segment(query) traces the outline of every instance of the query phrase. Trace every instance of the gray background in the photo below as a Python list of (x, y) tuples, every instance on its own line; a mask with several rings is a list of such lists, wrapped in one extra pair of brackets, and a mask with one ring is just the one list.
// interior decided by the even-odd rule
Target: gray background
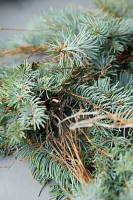
[(50, 195), (49, 194), (49, 189), (50, 191), (49, 185), (46, 185), (43, 191), (42, 192), (40, 197), (38, 197), (39, 193), (41, 189), (41, 185), (36, 181), (33, 178), (30, 171), (29, 167), (29, 163), (25, 161), (26, 162), (20, 162), (19, 159), (15, 161), (13, 165), (9, 168), (5, 168), (8, 166), (12, 164), (14, 160), (14, 158), (13, 156), (9, 156), (4, 158), (0, 157), (0, 200), (48, 200)]
[[(49, 185), (46, 186), (43, 191), (40, 197), (38, 197), (38, 195), (41, 189), (41, 187), (37, 181), (33, 180), (33, 179), (30, 172), (29, 165), (27, 162), (21, 162), (17, 159), (10, 169), (6, 168), (5, 167), (5, 166), (9, 166), (13, 161), (13, 156), (8, 156), (10, 157), (2, 158), (0, 155), (0, 200), (49, 200), (49, 189), (50, 191)], [(29, 21), (31, 21), (34, 16), (38, 14), (41, 9), (48, 10), (52, 5), (52, 7), (56, 7), (58, 9), (63, 6), (70, 3), (74, 4), (78, 4), (83, 6), (86, 7), (93, 7), (92, 5), (92, 1), (90, 0), (35, 0), (27, 0), (29, 1), (23, 0), (2, 0), (4, 1), (0, 1), (0, 27), (5, 28), (26, 28)], [(6, 38), (15, 34), (21, 34), (20, 32), (10, 31), (0, 31), (0, 40), (4, 40), (4, 38), (6, 43)]]
[[(32, 20), (34, 17), (34, 16), (38, 14), (41, 9), (48, 10), (49, 10), (50, 7), (53, 7), (57, 9), (61, 8), (63, 6), (70, 4), (74, 4), (81, 5), (84, 7), (93, 7), (94, 4), (91, 2), (94, 0), (4, 0), (2, 1), (0, 0), (0, 27), (17, 28), (26, 28), (28, 24), (28, 22)], [(4, 38), (11, 35), (12, 33), (12, 35), (17, 32), (11, 31), (0, 31), (0, 38)], [(19, 34), (18, 31), (17, 34)]]

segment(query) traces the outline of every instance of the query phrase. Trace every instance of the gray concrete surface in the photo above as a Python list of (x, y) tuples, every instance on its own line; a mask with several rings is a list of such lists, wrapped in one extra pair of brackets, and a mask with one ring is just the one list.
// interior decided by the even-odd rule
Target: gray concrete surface
[[(39, 192), (41, 188), (41, 187), (32, 177), (29, 168), (29, 164), (26, 162), (21, 162), (17, 159), (10, 169), (6, 168), (0, 168), (0, 200), (49, 200), (50, 196), (49, 195), (49, 190), (50, 190), (48, 185), (45, 187), (40, 197), (38, 197)], [(52, 5), (52, 7), (56, 7), (57, 9), (69, 3), (83, 5), (81, 6), (87, 7), (92, 6), (91, 0), (26, 0), (4, 0), (0, 0), (0, 27), (17, 28), (26, 28), (28, 23), (40, 10), (41, 9), (48, 10)], [(13, 159), (13, 157), (12, 156), (4, 158), (0, 157), (0, 167), (8, 166), (12, 163)], [(0, 40), (3, 40), (10, 36), (14, 35), (15, 34), (20, 34), (19, 32), (9, 31), (0, 31)]]
[[(49, 189), (49, 184), (45, 186), (44, 190), (42, 192), (40, 197), (38, 197), (38, 195), (41, 189), (41, 185), (35, 180), (33, 178), (30, 171), (29, 167), (29, 163), (25, 162), (20, 162), (18, 158), (14, 163), (12, 162), (14, 161), (14, 157), (12, 156), (4, 157), (3, 159), (0, 155), (0, 200), (48, 200), (50, 196), (49, 193), (50, 187)], [(9, 168), (7, 167), (12, 164), (12, 163), (14, 164)]]
[[(75, 4), (80, 5), (84, 7), (93, 7), (94, 4), (91, 2), (94, 0), (4, 0), (0, 0), (0, 27), (17, 28), (26, 28), (29, 21), (31, 21), (38, 12), (42, 9), (46, 10), (46, 11), (50, 9), (50, 7), (56, 8), (59, 9), (59, 8), (68, 4)], [(14, 34), (15, 33), (19, 34), (18, 32), (10, 31), (0, 31), (0, 39), (1, 39)]]

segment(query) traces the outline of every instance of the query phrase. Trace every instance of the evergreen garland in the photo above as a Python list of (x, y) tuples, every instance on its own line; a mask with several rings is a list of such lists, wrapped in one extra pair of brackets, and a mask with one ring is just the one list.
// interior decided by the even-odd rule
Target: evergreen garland
[[(51, 10), (47, 13), (42, 11), (40, 16), (36, 17), (30, 25), (28, 30), (23, 33), (22, 37), (12, 39), (1, 45), (0, 84), (0, 153), (4, 155), (8, 155), (16, 152), (22, 161), (28, 159), (31, 165), (31, 171), (34, 178), (44, 187), (46, 183), (52, 179), (54, 182), (52, 189), (53, 199), (60, 200), (58, 199), (113, 200), (133, 200), (133, 124), (133, 64), (133, 2), (130, 0), (96, 0), (97, 9), (90, 10), (79, 7), (68, 6), (59, 11)], [(11, 59), (20, 61), (19, 63), (10, 65)]]

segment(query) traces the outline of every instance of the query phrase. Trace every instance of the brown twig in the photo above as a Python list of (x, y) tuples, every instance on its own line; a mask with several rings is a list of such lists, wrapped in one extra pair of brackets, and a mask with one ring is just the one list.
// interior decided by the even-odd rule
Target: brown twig
[(46, 139), (42, 144), (37, 144), (38, 148), (39, 149), (35, 149), (37, 150), (27, 156), (19, 160), (22, 161), (27, 160), (28, 159), (32, 156), (39, 152), (43, 147), (44, 149), (44, 145), (47, 141), (47, 139), (51, 134), (50, 132)]
[[(126, 119), (119, 117), (121, 113), (117, 114), (116, 112), (115, 114), (107, 112), (105, 115), (98, 115), (95, 117), (89, 119), (83, 120), (82, 120), (71, 125), (70, 124), (70, 129), (73, 130), (77, 129), (75, 128), (80, 128), (91, 127), (95, 125), (95, 124), (102, 127), (109, 128), (133, 128), (133, 120), (131, 119)], [(102, 121), (99, 121), (104, 119), (109, 119), (113, 121), (113, 122), (109, 124), (101, 122)], [(85, 115), (85, 113), (80, 113), (80, 115)]]
[(0, 168), (4, 168), (8, 168), (8, 169), (12, 167), (12, 166), (15, 162), (17, 159), (17, 157), (15, 156), (12, 163), (8, 166), (4, 166), (2, 167), (0, 165)]
[(18, 31), (22, 31), (35, 32), (33, 31), (37, 32), (35, 31), (39, 32), (44, 30), (31, 30), (25, 29), (11, 28), (6, 28), (0, 27), (0, 31), (7, 31), (5, 30), (10, 31), (8, 30), (15, 31), (13, 30)]
[(41, 44), (36, 45), (30, 44), (32, 45), (24, 46), (20, 46), (15, 49), (11, 49), (4, 51), (1, 55), (0, 53), (0, 57), (9, 56), (15, 55), (18, 54), (22, 54), (26, 53), (35, 52), (38, 50), (39, 47), (41, 51), (42, 49), (43, 51), (47, 49), (49, 45), (45, 45)]
[(81, 128), (81, 131), (87, 140), (96, 150), (105, 155), (109, 157), (113, 157), (113, 155), (109, 153), (108, 153), (101, 149), (95, 146), (92, 141)]

